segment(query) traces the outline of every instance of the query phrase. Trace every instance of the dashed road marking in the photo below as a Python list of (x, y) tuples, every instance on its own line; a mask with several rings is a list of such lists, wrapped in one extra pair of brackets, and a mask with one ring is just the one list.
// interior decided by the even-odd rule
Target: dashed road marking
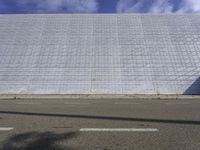
[(140, 103), (128, 103), (120, 102), (122, 103), (118, 102), (120, 103), (115, 103), (115, 105), (140, 105)]
[(67, 105), (90, 105), (92, 103), (64, 103)]
[(164, 103), (167, 105), (190, 105), (192, 103)]
[(9, 131), (14, 129), (15, 128), (9, 127), (0, 127), (0, 131)]
[(82, 128), (81, 127), (80, 132), (157, 132), (160, 131), (156, 128)]
[(43, 103), (29, 103), (21, 102), (16, 103), (19, 105), (41, 105)]

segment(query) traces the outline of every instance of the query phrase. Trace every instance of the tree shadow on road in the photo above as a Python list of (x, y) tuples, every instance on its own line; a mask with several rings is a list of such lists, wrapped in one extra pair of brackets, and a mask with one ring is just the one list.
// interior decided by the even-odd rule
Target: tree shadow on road
[(58, 134), (51, 132), (28, 132), (26, 133), (18, 134), (11, 137), (7, 140), (5, 141), (3, 145), (2, 150), (71, 150), (73, 149), (69, 147), (65, 147), (57, 143), (68, 139), (69, 139), (75, 136), (77, 134), (74, 132), (70, 132), (66, 133)]

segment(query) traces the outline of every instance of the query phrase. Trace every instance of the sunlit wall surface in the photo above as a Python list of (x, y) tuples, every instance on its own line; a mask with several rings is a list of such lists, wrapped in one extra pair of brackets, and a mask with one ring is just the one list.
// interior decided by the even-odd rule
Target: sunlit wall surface
[(124, 14), (103, 15), (99, 14), (81, 14), (65, 15), (60, 14), (56, 15), (0, 15), (0, 93), (3, 94), (13, 93), (18, 94), (200, 94), (200, 15), (178, 15)]

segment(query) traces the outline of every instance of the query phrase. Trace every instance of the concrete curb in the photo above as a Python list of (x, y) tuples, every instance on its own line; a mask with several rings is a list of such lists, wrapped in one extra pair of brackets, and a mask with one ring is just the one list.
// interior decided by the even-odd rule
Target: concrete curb
[(194, 100), (200, 100), (200, 95), (133, 95), (129, 94), (125, 95), (126, 94), (121, 95), (115, 94), (0, 94), (0, 100), (17, 100), (21, 99), (25, 100), (42, 99), (147, 99), (151, 100), (156, 99), (164, 100), (168, 99), (177, 100), (181, 99)]

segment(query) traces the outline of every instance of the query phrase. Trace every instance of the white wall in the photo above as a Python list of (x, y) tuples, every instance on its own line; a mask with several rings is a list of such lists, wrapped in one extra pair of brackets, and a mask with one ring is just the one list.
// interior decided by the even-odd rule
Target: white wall
[(150, 15), (128, 14), (110, 15), (90, 14), (76, 15), (0, 15), (0, 94), (14, 93), (17, 94), (21, 93), (26, 94), (78, 94), (82, 93), (93, 94), (183, 94), (200, 94), (200, 85), (199, 81), (200, 73), (200, 15)]

